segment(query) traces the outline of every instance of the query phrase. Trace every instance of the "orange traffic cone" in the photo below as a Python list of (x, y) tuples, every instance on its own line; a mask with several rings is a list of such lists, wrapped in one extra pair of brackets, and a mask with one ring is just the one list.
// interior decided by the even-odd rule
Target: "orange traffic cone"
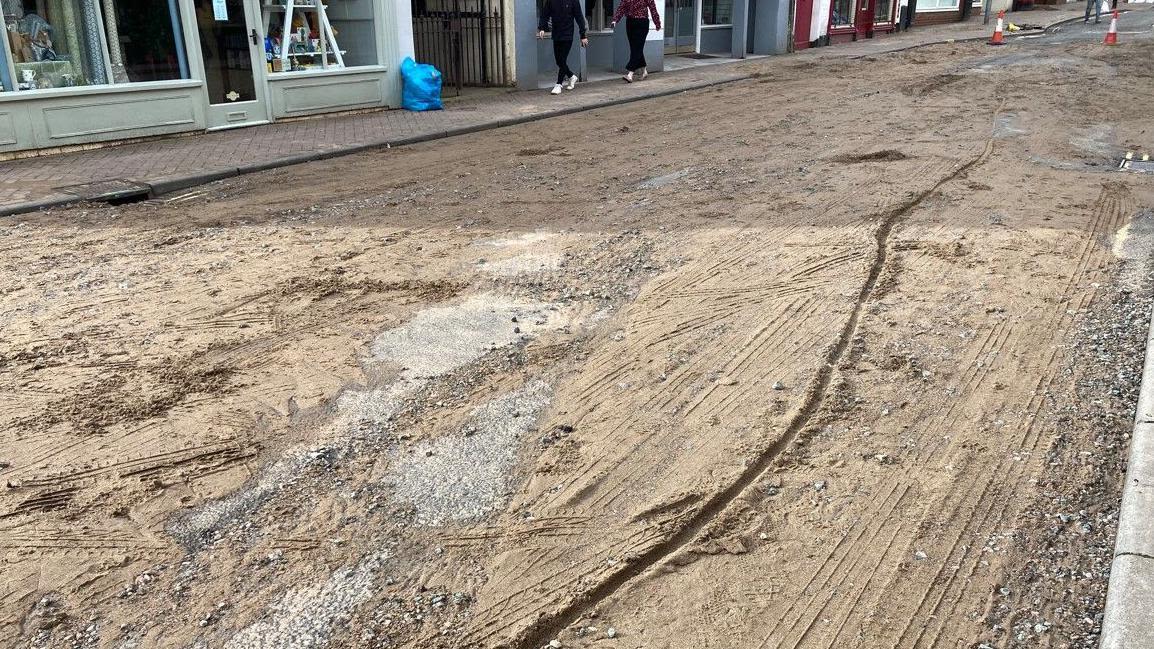
[(1119, 14), (1118, 10), (1114, 10), (1109, 28), (1104, 41), (1104, 45), (1115, 45), (1118, 43), (1117, 30), (1117, 22)]
[(991, 45), (1000, 45), (1004, 44), (1003, 30), (1003, 26), (1005, 11), (1003, 10), (998, 12), (995, 30), (989, 43)]

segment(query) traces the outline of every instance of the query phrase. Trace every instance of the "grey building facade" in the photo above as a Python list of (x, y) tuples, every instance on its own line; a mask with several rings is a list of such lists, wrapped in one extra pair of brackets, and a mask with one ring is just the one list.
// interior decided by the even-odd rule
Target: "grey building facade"
[[(656, 0), (657, 9), (662, 18), (663, 30), (650, 32), (645, 53), (650, 72), (663, 71), (668, 56), (713, 56), (729, 58), (786, 53), (788, 49), (790, 0)], [(583, 50), (575, 45), (569, 59), (569, 66), (586, 78), (602, 73), (620, 73), (629, 59), (629, 49), (623, 27), (611, 31), (609, 24), (618, 0), (583, 0), (589, 29), (589, 47)], [(556, 79), (551, 40), (536, 40), (539, 0), (514, 0), (516, 87), (524, 89), (547, 87)]]

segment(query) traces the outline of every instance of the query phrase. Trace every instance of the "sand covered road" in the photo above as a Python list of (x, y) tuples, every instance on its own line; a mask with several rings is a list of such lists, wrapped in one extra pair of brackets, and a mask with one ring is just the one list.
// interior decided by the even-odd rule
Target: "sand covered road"
[(1056, 48), (945, 46), (860, 61), (766, 63), (754, 81), (451, 140), (246, 177), (149, 204), (69, 210), (0, 222), (4, 274), (0, 284), (0, 553), (0, 635), (17, 646), (172, 647), (471, 646), (774, 647), (1093, 646), (1108, 568), (1121, 465), (1149, 304), (1149, 178), (1111, 171), (1111, 157), (1150, 138), (1149, 127), (1127, 102), (1149, 96), (1149, 43), (1109, 50), (1075, 43)]

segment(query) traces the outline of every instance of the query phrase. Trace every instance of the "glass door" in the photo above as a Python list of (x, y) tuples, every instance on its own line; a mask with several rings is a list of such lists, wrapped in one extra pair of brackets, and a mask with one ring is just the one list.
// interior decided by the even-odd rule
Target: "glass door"
[(696, 51), (696, 11), (695, 0), (665, 0), (664, 21), (664, 50), (666, 54), (692, 53)]
[(264, 60), (261, 33), (254, 27), (259, 24), (259, 18), (251, 13), (256, 4), (238, 0), (194, 0), (199, 39), (209, 100), (208, 115), (208, 128), (214, 129), (248, 125), (267, 121), (263, 73), (257, 73), (258, 68), (263, 69)]

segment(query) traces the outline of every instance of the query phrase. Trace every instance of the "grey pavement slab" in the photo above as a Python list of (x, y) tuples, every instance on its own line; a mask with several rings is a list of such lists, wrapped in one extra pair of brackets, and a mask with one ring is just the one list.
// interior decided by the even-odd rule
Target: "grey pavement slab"
[[(1127, 468), (1114, 555), (1134, 554), (1154, 558), (1154, 424), (1140, 423), (1135, 426), (1131, 441), (1130, 457)], [(1143, 390), (1154, 390), (1154, 386), (1144, 385)], [(1150, 637), (1154, 640), (1154, 626)]]
[(1149, 649), (1154, 646), (1154, 558), (1134, 555), (1117, 555), (1113, 561), (1108, 590), (1108, 597), (1102, 627), (1100, 649)]

